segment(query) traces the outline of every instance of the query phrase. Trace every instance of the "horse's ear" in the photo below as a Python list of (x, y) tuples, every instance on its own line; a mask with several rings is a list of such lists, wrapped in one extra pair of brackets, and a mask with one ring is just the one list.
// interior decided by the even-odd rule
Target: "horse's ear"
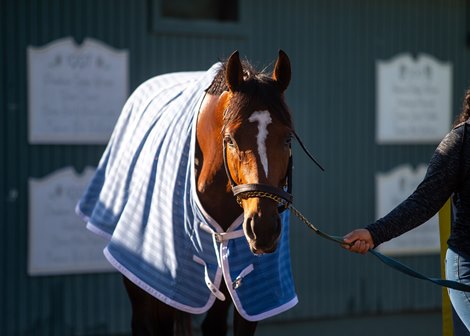
[(234, 51), (229, 58), (227, 63), (226, 76), (226, 82), (231, 92), (237, 91), (243, 82), (243, 69), (240, 60), (238, 51)]
[(281, 92), (284, 92), (287, 88), (290, 82), (291, 78), (291, 68), (290, 61), (287, 55), (283, 50), (279, 50), (279, 55), (274, 67), (274, 69), (272, 77), (278, 84)]

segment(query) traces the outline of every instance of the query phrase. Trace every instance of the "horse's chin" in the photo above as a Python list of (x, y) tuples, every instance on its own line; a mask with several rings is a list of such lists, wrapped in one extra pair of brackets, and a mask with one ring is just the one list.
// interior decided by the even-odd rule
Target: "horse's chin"
[(260, 256), (266, 254), (270, 254), (275, 252), (277, 248), (277, 242), (271, 246), (267, 248), (263, 247), (264, 248), (257, 247), (255, 242), (256, 241), (250, 240), (248, 241), (251, 252), (255, 255), (258, 256)]

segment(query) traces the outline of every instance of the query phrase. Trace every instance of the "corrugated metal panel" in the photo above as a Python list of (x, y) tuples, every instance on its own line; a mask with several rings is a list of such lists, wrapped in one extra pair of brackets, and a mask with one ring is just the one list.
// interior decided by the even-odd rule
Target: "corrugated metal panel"
[[(330, 0), (271, 0), (241, 1), (241, 16), (246, 28), (240, 37), (229, 37), (154, 33), (150, 23), (152, 1), (86, 0), (61, 1), (57, 0), (16, 1), (8, 0), (0, 6), (0, 47), (2, 63), (0, 73), (0, 186), (3, 195), (0, 205), (0, 267), (4, 276), (0, 277), (0, 330), (3, 335), (38, 335), (109, 334), (128, 331), (129, 327), (129, 308), (120, 277), (115, 274), (44, 277), (27, 277), (26, 272), (27, 240), (27, 181), (29, 177), (41, 177), (70, 164), (80, 171), (86, 166), (96, 164), (104, 146), (65, 146), (27, 145), (26, 47), (43, 45), (58, 38), (71, 35), (78, 43), (87, 37), (93, 37), (119, 49), (128, 49), (130, 57), (130, 89), (153, 75), (172, 71), (204, 69), (237, 49), (261, 67), (272, 65), (278, 49), (282, 48), (289, 54), (293, 67), (293, 80), (286, 96), (294, 113), (297, 131), (327, 169), (323, 174), (296, 148), (295, 153), (295, 190), (296, 206), (317, 225), (328, 232), (339, 234), (372, 221), (374, 217), (374, 174), (378, 171), (387, 171), (399, 164), (427, 162), (434, 148), (429, 145), (377, 146), (374, 139), (375, 115), (375, 60), (389, 58), (400, 52), (426, 52), (454, 65), (454, 112), (458, 111), (462, 94), (468, 83), (469, 62), (465, 42), (465, 0), (438, 0), (424, 4), (419, 1), (358, 0), (354, 1)], [(441, 291), (430, 285), (407, 278), (388, 269), (372, 258), (352, 255), (314, 236), (301, 223), (294, 219), (292, 234), (293, 267), (300, 299), (299, 306), (275, 320), (306, 319), (401, 311), (439, 309)], [(408, 264), (430, 274), (439, 274), (439, 260), (437, 256), (402, 257)]]
[[(30, 277), (26, 276), (26, 267), (28, 243), (27, 181), (29, 177), (41, 177), (65, 166), (71, 165), (80, 171), (85, 165), (96, 164), (103, 150), (103, 146), (60, 146), (28, 145), (27, 140), (26, 52), (26, 46), (31, 45), (38, 46), (60, 37), (70, 35), (78, 39), (84, 36), (94, 36), (95, 32), (83, 30), (81, 34), (72, 31), (83, 29), (80, 25), (85, 15), (80, 18), (81, 8), (78, 1), (69, 6), (56, 2), (11, 1), (6, 6), (1, 19), (3, 24), (2, 49), (2, 67), (5, 71), (2, 77), (2, 97), (6, 97), (6, 102), (2, 106), (2, 148), (6, 148), (5, 155), (2, 151), (2, 179), (5, 178), (5, 183), (2, 187), (3, 198), (1, 215), (2, 237), (2, 278), (6, 278), (1, 291), (2, 312), (0, 319), (0, 328), (2, 335), (74, 335), (81, 334), (96, 335), (128, 330), (129, 312), (120, 277), (115, 274), (78, 276)], [(88, 1), (88, 9), (92, 9), (92, 3)]]
[[(464, 1), (436, 1), (425, 6), (418, 2), (402, 1), (326, 1), (292, 1), (288, 7), (281, 1), (257, 1), (251, 11), (254, 26), (251, 44), (258, 46), (260, 55), (266, 59), (266, 53), (276, 47), (284, 47), (292, 59), (294, 71), (292, 84), (286, 95), (293, 108), (298, 132), (327, 168), (327, 173), (320, 173), (300, 152), (296, 152), (295, 191), (296, 203), (314, 223), (333, 233), (344, 233), (355, 227), (365, 225), (374, 219), (374, 173), (387, 171), (402, 163), (416, 164), (428, 161), (435, 145), (375, 146), (375, 60), (388, 59), (400, 52), (427, 53), (454, 64), (454, 83), (459, 89), (454, 92), (454, 114), (458, 111), (463, 90), (466, 86), (465, 71), (460, 70), (468, 67), (468, 61), (462, 60), (467, 48), (462, 38), (465, 33)], [(306, 235), (302, 224), (293, 228), (293, 253), (296, 257), (294, 268), (301, 299), (300, 305), (289, 313), (293, 317), (316, 317), (406, 310), (437, 309), (440, 305), (440, 289), (406, 278), (389, 270), (373, 259), (352, 256), (328, 243)], [(429, 274), (439, 275), (438, 256), (404, 257), (404, 261)], [(396, 295), (398, 285), (401, 295)]]
[[(308, 91), (296, 90), (298, 97), (295, 101), (305, 113), (297, 121), (300, 131), (327, 167), (327, 171), (324, 175), (313, 171), (304, 176), (295, 175), (300, 196), (313, 195), (304, 200), (297, 198), (298, 204), (320, 226), (333, 233), (347, 232), (349, 228), (365, 225), (374, 219), (374, 174), (378, 171), (387, 171), (400, 164), (409, 162), (414, 165), (428, 161), (435, 146), (376, 146), (374, 138), (375, 116), (375, 60), (387, 58), (407, 50), (413, 53), (426, 52), (453, 63), (455, 70), (464, 66), (456, 60), (456, 56), (467, 51), (461, 39), (464, 30), (463, 3), (435, 2), (425, 8), (416, 2), (402, 1), (363, 1), (359, 2), (323, 1), (310, 12), (310, 20), (315, 23), (308, 33), (309, 37), (298, 44), (303, 46), (296, 55), (305, 61), (300, 67), (302, 79), (297, 82), (303, 84), (313, 82), (318, 91), (312, 88)], [(361, 314), (369, 312), (438, 308), (440, 304), (440, 289), (406, 278), (387, 269), (372, 259), (348, 255), (329, 244), (304, 238), (304, 230), (298, 230), (298, 242), (303, 246), (298, 259), (298, 270), (304, 269), (299, 285), (304, 294), (300, 314), (304, 316), (314, 315)], [(438, 257), (410, 257), (403, 260), (430, 274), (439, 274)], [(316, 261), (314, 271), (305, 275), (306, 254)], [(303, 14), (300, 10), (285, 17), (297, 18)], [(451, 12), (455, 14), (452, 23), (447, 22)], [(303, 170), (309, 164), (305, 161), (300, 164)], [(318, 113), (318, 118), (310, 119), (312, 113)], [(400, 283), (400, 295), (395, 294)], [(460, 74), (456, 70), (454, 76), (458, 78)], [(460, 22), (458, 29), (454, 22)]]
[[(0, 242), (2, 246), (2, 249), (0, 253), (0, 272), (4, 275), (0, 277), (0, 289), (1, 301), (5, 302), (0, 307), (0, 329), (2, 329), (5, 324), (5, 312), (7, 307), (7, 303), (5, 297), (8, 276), (5, 276), (7, 270), (6, 266), (7, 258), (5, 248), (5, 241), (8, 237), (6, 217), (7, 196), (6, 181), (6, 140), (4, 136), (7, 116), (7, 105), (6, 88), (7, 84), (5, 79), (6, 77), (6, 61), (5, 63), (7, 36), (4, 28), (0, 32), (0, 57), (1, 61), (0, 66), (0, 131), (2, 135), (0, 138), (0, 199)], [(6, 9), (2, 6), (0, 6), (0, 21), (5, 22)]]

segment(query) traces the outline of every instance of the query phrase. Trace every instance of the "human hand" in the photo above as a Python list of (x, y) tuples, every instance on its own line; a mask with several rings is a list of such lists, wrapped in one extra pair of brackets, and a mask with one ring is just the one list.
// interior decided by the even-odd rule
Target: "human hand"
[(342, 245), (342, 247), (352, 252), (363, 254), (367, 254), (368, 250), (374, 248), (374, 243), (372, 237), (370, 233), (367, 229), (358, 229), (349, 233), (343, 237), (345, 244)]

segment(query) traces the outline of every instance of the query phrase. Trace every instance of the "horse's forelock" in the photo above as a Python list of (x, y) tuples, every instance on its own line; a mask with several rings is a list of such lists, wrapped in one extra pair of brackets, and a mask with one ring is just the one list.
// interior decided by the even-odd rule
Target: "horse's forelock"
[[(238, 119), (246, 117), (242, 113), (249, 113), (256, 110), (263, 109), (268, 110), (283, 123), (292, 128), (291, 115), (277, 84), (267, 72), (258, 72), (248, 61), (244, 60), (242, 61), (244, 81), (239, 90), (233, 94), (226, 111), (224, 115), (224, 126)], [(224, 62), (221, 68), (215, 77), (210, 87), (208, 88), (207, 93), (214, 95), (220, 95), (229, 89), (225, 80), (226, 66)]]
[(224, 115), (224, 123), (227, 124), (235, 120), (248, 118), (253, 111), (262, 110), (269, 110), (273, 116), (287, 126), (292, 127), (292, 122), (291, 115), (282, 95), (278, 88), (276, 82), (269, 77), (258, 74), (245, 81), (238, 91), (232, 95)]
[[(226, 80), (227, 60), (222, 65), (211, 84), (207, 90), (207, 94), (217, 95), (221, 95), (223, 92), (228, 90), (228, 86)], [(266, 76), (266, 74), (258, 72), (247, 60), (242, 60), (243, 74), (244, 80), (248, 80), (255, 77), (262, 76)]]

